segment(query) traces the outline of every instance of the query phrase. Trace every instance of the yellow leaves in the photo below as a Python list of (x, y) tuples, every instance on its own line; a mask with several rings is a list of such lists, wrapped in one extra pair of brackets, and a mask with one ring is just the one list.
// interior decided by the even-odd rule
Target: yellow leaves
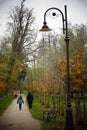
[[(72, 89), (73, 91), (74, 89), (74, 91), (79, 89), (80, 90), (84, 84), (83, 79), (86, 80), (85, 71), (86, 66), (85, 63), (83, 55), (81, 51), (77, 51), (77, 52), (73, 54), (74, 55), (70, 57), (70, 65), (69, 63), (70, 67), (70, 78), (71, 80), (70, 81)], [(61, 78), (62, 80), (66, 79), (66, 74), (67, 76), (66, 69), (67, 71), (66, 62), (65, 60), (63, 61), (61, 60), (58, 64), (61, 70), (62, 74), (61, 73)]]
[(47, 88), (44, 86), (42, 90), (43, 93), (47, 93)]

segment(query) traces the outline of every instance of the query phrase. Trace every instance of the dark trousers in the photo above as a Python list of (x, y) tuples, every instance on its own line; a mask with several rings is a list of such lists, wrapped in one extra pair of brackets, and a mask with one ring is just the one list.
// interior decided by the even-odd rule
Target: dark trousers
[(19, 104), (19, 110), (21, 110), (22, 106), (22, 104)]
[(29, 106), (29, 108), (32, 108), (32, 102), (28, 102)]

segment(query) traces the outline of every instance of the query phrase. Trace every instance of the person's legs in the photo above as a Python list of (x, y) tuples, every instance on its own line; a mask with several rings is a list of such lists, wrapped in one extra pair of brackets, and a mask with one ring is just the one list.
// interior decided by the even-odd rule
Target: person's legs
[(21, 110), (21, 108), (22, 104), (19, 104), (19, 110)]
[(32, 108), (32, 103), (30, 101), (29, 106), (29, 108)]

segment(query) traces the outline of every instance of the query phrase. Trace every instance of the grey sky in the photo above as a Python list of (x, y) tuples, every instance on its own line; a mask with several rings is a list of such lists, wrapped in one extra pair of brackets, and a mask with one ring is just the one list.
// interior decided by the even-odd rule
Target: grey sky
[[(34, 13), (36, 18), (36, 22), (35, 26), (39, 29), (41, 28), (43, 21), (43, 16), (46, 10), (51, 7), (56, 7), (60, 9), (63, 13), (65, 13), (64, 10), (64, 5), (67, 5), (68, 21), (72, 23), (73, 25), (75, 24), (79, 24), (83, 23), (86, 24), (87, 22), (87, 0), (26, 0), (25, 5), (29, 8), (34, 8)], [(5, 30), (6, 30), (6, 23), (9, 19), (8, 18), (8, 14), (10, 13), (8, 13), (11, 9), (12, 8), (16, 5), (19, 5), (21, 1), (22, 0), (0, 0), (0, 34), (3, 35)], [(50, 19), (50, 21), (48, 17), (48, 21), (47, 21), (53, 29), (58, 28), (62, 26), (61, 15), (58, 20), (58, 18), (54, 20), (55, 19)]]

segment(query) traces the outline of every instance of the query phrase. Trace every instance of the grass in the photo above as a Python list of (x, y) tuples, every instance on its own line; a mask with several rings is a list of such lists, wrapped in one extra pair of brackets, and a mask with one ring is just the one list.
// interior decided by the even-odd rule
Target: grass
[(34, 103), (33, 101), (32, 109), (30, 109), (30, 113), (31, 112), (33, 117), (39, 120), (42, 120), (42, 115), (44, 108), (42, 108), (40, 103), (39, 102), (37, 98), (34, 98)]
[(3, 113), (11, 103), (14, 97), (10, 95), (8, 96), (6, 96), (0, 99), (0, 115), (4, 114)]
[[(41, 126), (41, 130), (49, 130), (47, 129), (51, 130), (50, 126), (53, 127), (52, 130), (55, 130), (54, 126), (55, 128), (55, 123), (52, 119), (52, 121), (47, 121), (43, 120), (43, 112), (48, 110), (49, 112), (49, 108), (46, 108), (43, 104), (42, 106), (38, 99), (34, 97), (34, 101), (32, 106), (32, 110), (31, 108), (30, 111), (32, 115), (34, 118), (39, 120), (42, 121)], [(58, 122), (60, 122), (59, 120)], [(51, 109), (51, 108), (50, 107), (50, 109)]]
[[(57, 100), (58, 102), (58, 111), (59, 111), (58, 115), (57, 119), (58, 118), (56, 122), (51, 121), (47, 121), (43, 120), (43, 111), (47, 111), (49, 108), (45, 107), (47, 106), (41, 105), (41, 104), (39, 100), (40, 99), (38, 99), (34, 97), (33, 108), (29, 111), (33, 114), (32, 115), (34, 118), (42, 121), (41, 126), (41, 130), (58, 130), (56, 129), (64, 130), (65, 120), (65, 113), (63, 115), (62, 112), (65, 112), (66, 109), (66, 103), (65, 99), (61, 99), (61, 101), (59, 97)], [(76, 122), (76, 118), (75, 120), (76, 116), (76, 110), (80, 109), (78, 107), (78, 106), (76, 107), (77, 104), (76, 103), (77, 100), (73, 99), (72, 102), (73, 111), (73, 115), (75, 126), (76, 127), (75, 130), (82, 130), (79, 126), (77, 129)], [(83, 110), (84, 104), (84, 102), (80, 100), (81, 105), (80, 103), (81, 111), (82, 111), (81, 114), (84, 114)], [(87, 104), (85, 101), (85, 108), (86, 106), (85, 111), (87, 107)], [(51, 100), (51, 104), (52, 106), (52, 102)], [(52, 108), (52, 107), (50, 108), (51, 110)], [(50, 98), (49, 101), (50, 103)], [(46, 100), (47, 102), (47, 99)], [(86, 128), (87, 130), (87, 127)]]

